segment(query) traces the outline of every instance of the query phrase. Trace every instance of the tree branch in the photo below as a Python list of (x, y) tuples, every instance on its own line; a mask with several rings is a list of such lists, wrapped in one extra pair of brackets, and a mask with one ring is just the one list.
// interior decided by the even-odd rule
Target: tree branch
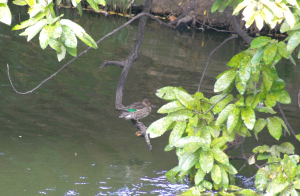
[(117, 66), (121, 68), (125, 67), (125, 63), (124, 62), (114, 61), (103, 61), (105, 62), (101, 65), (100, 69), (101, 69), (108, 65), (113, 65)]
[(297, 140), (298, 140), (295, 134), (295, 133), (288, 122), (284, 114), (279, 102), (277, 102), (277, 105), (280, 112), (285, 123), (291, 132), (292, 134), (296, 139)]
[(226, 43), (232, 39), (239, 37), (237, 36), (239, 35), (234, 35), (226, 39), (218, 46), (210, 53), (209, 57), (203, 72), (202, 75), (202, 76), (198, 85), (197, 93), (198, 92), (200, 91), (200, 87), (201, 85), (205, 74), (210, 61), (213, 54), (221, 47)]

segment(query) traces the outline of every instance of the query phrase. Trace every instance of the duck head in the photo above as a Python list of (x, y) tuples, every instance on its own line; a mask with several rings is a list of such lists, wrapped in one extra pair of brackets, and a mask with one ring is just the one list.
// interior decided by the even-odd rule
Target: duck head
[(150, 106), (155, 108), (157, 106), (152, 105), (151, 100), (146, 98), (146, 99), (143, 100), (142, 103), (147, 106)]

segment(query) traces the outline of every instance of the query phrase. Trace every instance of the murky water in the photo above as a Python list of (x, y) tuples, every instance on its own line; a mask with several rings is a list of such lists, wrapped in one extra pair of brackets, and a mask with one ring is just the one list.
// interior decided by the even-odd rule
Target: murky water
[[(68, 54), (67, 59), (59, 63), (53, 50), (40, 50), (37, 38), (28, 43), (24, 37), (18, 37), (19, 32), (12, 32), (10, 27), (0, 24), (0, 83), (1, 87), (0, 118), (1, 125), (0, 134), (0, 195), (11, 196), (20, 195), (24, 196), (47, 195), (60, 196), (75, 195), (175, 195), (190, 186), (189, 182), (171, 184), (164, 177), (165, 172), (178, 164), (174, 151), (168, 152), (162, 151), (168, 142), (168, 134), (152, 140), (153, 151), (149, 151), (143, 138), (135, 136), (135, 129), (130, 122), (118, 118), (119, 112), (115, 110), (115, 92), (121, 69), (116, 67), (108, 67), (98, 70), (104, 60), (123, 61), (130, 52), (137, 32), (137, 21), (110, 38), (102, 42), (97, 50), (91, 50), (66, 68), (53, 79), (43, 85), (40, 89), (29, 95), (18, 95), (11, 88), (7, 75), (6, 64), (10, 64), (13, 81), (19, 91), (27, 91), (34, 87), (72, 58)], [(151, 98), (158, 108), (166, 102), (155, 97), (155, 90), (165, 86), (182, 86), (191, 93), (195, 92), (206, 61), (210, 52), (226, 38), (229, 34), (219, 34), (211, 31), (199, 32), (187, 31), (183, 32), (173, 31), (160, 26), (155, 22), (149, 21), (139, 57), (130, 70), (124, 92), (124, 105), (147, 98)], [(65, 13), (65, 17), (75, 21), (82, 25), (95, 40), (100, 38), (125, 22), (128, 19), (111, 16), (107, 17), (92, 13), (85, 13), (82, 18), (74, 10), (59, 10)], [(202, 85), (202, 91), (208, 96), (212, 95), (215, 78), (219, 73), (227, 69), (226, 64), (232, 56), (246, 47), (241, 40), (234, 40), (222, 47), (213, 57)], [(294, 130), (298, 132), (300, 110), (297, 106), (297, 93), (300, 86), (299, 69), (287, 61), (278, 66), (279, 74), (287, 83), (287, 89), (292, 99), (292, 104), (282, 106)], [(274, 139), (269, 139), (269, 132), (259, 133), (260, 141), (247, 137), (245, 147), (246, 153), (251, 153), (252, 148), (263, 143), (278, 144)], [(253, 175), (256, 171), (253, 166), (242, 170), (238, 177), (239, 181)], [(142, 121), (147, 125), (163, 116), (154, 111)], [(12, 11), (15, 16), (13, 27), (19, 20), (17, 13), (22, 12), (20, 19), (25, 21), (26, 11), (17, 8)], [(244, 163), (237, 160), (234, 164), (238, 169)], [(293, 142), (299, 154), (300, 144)], [(281, 141), (294, 141), (290, 136)], [(85, 48), (81, 44), (77, 51), (81, 51)], [(239, 149), (231, 154), (239, 155)], [(250, 182), (246, 186), (250, 188), (254, 185)]]

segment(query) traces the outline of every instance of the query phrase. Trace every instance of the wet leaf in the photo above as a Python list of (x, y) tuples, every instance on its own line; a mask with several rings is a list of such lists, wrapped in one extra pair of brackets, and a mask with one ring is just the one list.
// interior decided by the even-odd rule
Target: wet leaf
[(261, 36), (258, 37), (254, 39), (253, 40), (251, 43), (251, 48), (260, 48), (268, 44), (269, 42), (270, 40), (271, 42), (271, 37)]
[(171, 132), (169, 138), (169, 144), (170, 146), (174, 146), (177, 141), (182, 137), (182, 135), (184, 132), (186, 128), (186, 122), (181, 121), (177, 121), (175, 126)]
[(257, 134), (262, 131), (265, 126), (266, 126), (267, 122), (267, 120), (263, 119), (262, 120), (261, 118), (257, 120), (253, 129), (254, 134), (257, 140), (258, 140)]
[(214, 92), (220, 92), (224, 90), (228, 87), (229, 87), (231, 83), (235, 78), (237, 73), (236, 72), (234, 69), (231, 70), (222, 75), (216, 82), (214, 86)]
[(214, 164), (214, 160), (213, 155), (211, 151), (205, 151), (201, 150), (200, 153), (200, 157), (199, 161), (201, 168), (205, 173), (209, 173), (211, 170)]
[(177, 89), (175, 89), (173, 90), (177, 99), (187, 108), (191, 110), (194, 109), (195, 106), (194, 99), (187, 93)]
[(181, 103), (181, 102), (177, 100), (172, 102), (171, 102), (164, 105), (156, 112), (159, 113), (168, 113), (176, 111), (183, 109), (185, 109), (185, 108)]
[(227, 156), (220, 148), (216, 147), (215, 147), (211, 149), (211, 151), (215, 160), (216, 160), (222, 164), (227, 165), (229, 164), (229, 160)]
[(217, 184), (221, 184), (220, 183), (222, 180), (222, 176), (220, 167), (217, 165), (215, 163), (211, 171), (211, 177), (213, 181)]
[(282, 127), (279, 121), (275, 118), (269, 118), (267, 119), (268, 123), (267, 126), (270, 133), (275, 139), (279, 140), (282, 134)]
[(251, 107), (250, 106), (246, 106), (246, 107), (241, 109), (241, 116), (244, 122), (248, 129), (252, 130), (255, 124), (256, 119), (255, 114), (255, 113)]
[(162, 118), (152, 123), (147, 129), (147, 133), (150, 134), (150, 138), (155, 138), (160, 136), (165, 132), (166, 132), (168, 127), (172, 124), (173, 120), (169, 119), (171, 118), (163, 117), (165, 118)]

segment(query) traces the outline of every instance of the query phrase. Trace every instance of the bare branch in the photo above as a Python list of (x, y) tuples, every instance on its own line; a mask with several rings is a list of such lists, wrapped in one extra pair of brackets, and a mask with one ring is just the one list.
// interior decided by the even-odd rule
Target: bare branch
[(299, 88), (298, 99), (298, 105), (300, 108), (300, 90)]
[(210, 61), (213, 54), (221, 47), (226, 43), (232, 39), (239, 37), (237, 36), (239, 35), (234, 35), (226, 39), (218, 46), (210, 53), (209, 57), (203, 72), (202, 75), (202, 76), (199, 83), (197, 91), (198, 92), (200, 91), (200, 87), (201, 85), (205, 74)]
[(206, 111), (205, 114), (206, 114), (214, 108), (215, 106), (216, 105), (221, 101), (226, 98), (229, 94), (224, 94), (226, 95), (219, 100)]
[(126, 66), (124, 62), (114, 61), (106, 61), (101, 65), (100, 69), (101, 69), (108, 65), (113, 65), (123, 68)]
[(279, 102), (277, 102), (277, 105), (280, 112), (285, 123), (291, 132), (292, 134), (296, 139), (297, 140), (298, 140), (295, 134), (295, 133), (288, 122), (284, 114)]

